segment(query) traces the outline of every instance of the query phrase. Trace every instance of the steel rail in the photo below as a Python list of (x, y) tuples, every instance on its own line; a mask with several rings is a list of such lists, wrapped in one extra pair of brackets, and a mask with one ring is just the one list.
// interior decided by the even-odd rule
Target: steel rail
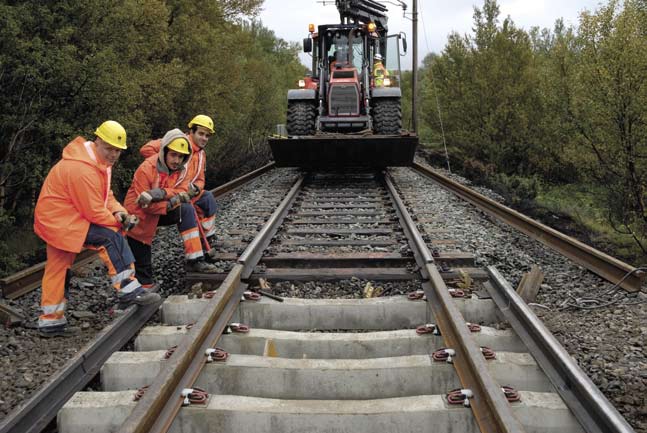
[(233, 180), (217, 187), (211, 190), (212, 194), (216, 197), (222, 196), (235, 190), (252, 180), (276, 167), (274, 162), (271, 162), (263, 166)]
[(303, 184), (302, 176), (295, 183), (286, 196), (255, 238), (248, 246), (221, 286), (205, 308), (200, 320), (195, 324), (171, 357), (165, 364), (155, 380), (149, 387), (144, 396), (118, 430), (119, 433), (158, 433), (167, 432), (180, 409), (183, 401), (182, 391), (192, 387), (206, 362), (205, 351), (210, 348), (214, 348), (217, 342), (239, 303), (244, 290), (247, 286), (243, 281), (251, 274), (294, 202)]
[[(2, 292), (2, 296), (9, 299), (14, 299), (19, 297), (34, 290), (40, 286), (44, 270), (45, 262), (41, 262), (7, 277), (0, 279), (0, 288)], [(267, 172), (275, 167), (275, 163), (271, 162), (253, 171), (211, 190), (214, 197), (221, 197), (239, 188), (248, 182)], [(84, 250), (78, 254), (72, 269), (77, 269), (86, 265), (96, 259), (96, 252), (92, 250)]]
[(618, 284), (627, 291), (632, 292), (640, 291), (647, 275), (646, 273), (634, 267), (585, 244), (482, 195), (465, 186), (446, 177), (425, 166), (414, 162), (413, 167), (416, 171), (429, 178), (461, 198), (473, 204), (481, 210), (535, 239), (614, 284)]
[(56, 416), (61, 407), (76, 392), (82, 389), (97, 375), (104, 362), (116, 351), (125, 345), (141, 328), (158, 309), (161, 302), (145, 306), (131, 306), (126, 311), (103, 330), (71, 359), (67, 361), (63, 368), (53, 375), (47, 383), (23, 405), (13, 410), (0, 424), (0, 433), (37, 433), (42, 431)]
[(549, 378), (566, 404), (574, 414), (587, 433), (636, 433), (633, 429), (611, 404), (582, 370), (524, 301), (494, 267), (490, 266), (487, 270), (493, 284), (486, 284), (487, 290), (515, 332), (522, 340), (541, 368)]
[(426, 296), (447, 347), (454, 349), (456, 353), (453, 362), (463, 388), (472, 390), (473, 396), (469, 402), (481, 432), (520, 433), (526, 431), (515, 416), (499, 385), (493, 379), (480, 350), (469, 333), (465, 320), (458, 310), (434, 262), (433, 257), (399, 195), (392, 179), (388, 176), (384, 179), (395, 205), (396, 211), (424, 278), (423, 287)]
[[(104, 362), (131, 339), (157, 310), (158, 304), (142, 307), (131, 307), (98, 334), (43, 385), (40, 390), (22, 405), (11, 412), (0, 422), (0, 433), (37, 433), (43, 430), (56, 416), (61, 407), (76, 392), (82, 389), (96, 376)], [(41, 263), (10, 277), (0, 280), (3, 289), (7, 288), (6, 282), (19, 288), (22, 294), (28, 286), (24, 281), (39, 281), (30, 290), (40, 285), (44, 263)], [(219, 197), (231, 192), (273, 168), (275, 164), (271, 163), (213, 190), (214, 196)], [(76, 266), (85, 264), (95, 259), (95, 251), (85, 250), (77, 256)]]
[[(41, 262), (4, 278), (0, 279), (0, 287), (3, 297), (9, 299), (15, 299), (40, 287), (42, 278), (44, 273), (45, 262)], [(78, 254), (72, 269), (78, 269), (90, 263), (96, 259), (97, 252), (93, 250), (84, 250)]]

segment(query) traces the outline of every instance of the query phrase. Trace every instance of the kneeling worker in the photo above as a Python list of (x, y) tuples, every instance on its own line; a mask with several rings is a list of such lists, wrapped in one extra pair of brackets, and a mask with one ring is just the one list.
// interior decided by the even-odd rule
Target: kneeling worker
[(193, 188), (186, 192), (186, 172), (185, 165), (191, 157), (191, 149), (187, 136), (177, 128), (167, 132), (161, 140), (159, 153), (149, 156), (137, 169), (125, 199), (125, 205), (129, 212), (140, 218), (140, 223), (127, 233), (128, 242), (136, 258), (136, 275), (145, 287), (153, 284), (152, 257), (152, 243), (161, 216), (171, 219), (173, 214), (177, 214), (178, 228), (183, 240), (187, 271), (216, 273), (219, 269), (204, 261), (204, 257), (196, 213), (190, 202), (196, 192)]
[(146, 292), (134, 275), (134, 257), (120, 230), (129, 228), (137, 224), (137, 218), (126, 211), (114, 197), (110, 184), (112, 166), (118, 159), (122, 150), (126, 149), (126, 130), (116, 121), (106, 121), (95, 130), (95, 141), (88, 141), (82, 137), (77, 137), (64, 148), (61, 160), (52, 167), (43, 184), (34, 213), (34, 232), (47, 243), (47, 260), (43, 277), (41, 302), (42, 314), (39, 318), (38, 327), (42, 336), (49, 337), (74, 335), (78, 330), (74, 328), (68, 328), (65, 316), (67, 287), (71, 276), (70, 269), (76, 256), (84, 247), (98, 251), (100, 257), (105, 263), (121, 304), (136, 304), (143, 305), (159, 302), (159, 294)]
[[(205, 189), (205, 171), (207, 162), (205, 149), (209, 140), (214, 133), (214, 122), (209, 116), (198, 114), (188, 124), (189, 130), (186, 134), (192, 151), (191, 157), (186, 165), (185, 182), (186, 190), (191, 192), (194, 197), (191, 201), (199, 215), (200, 222), (206, 238), (212, 245), (215, 238), (216, 232), (215, 222), (217, 207), (216, 201), (212, 193)], [(161, 140), (152, 140), (140, 148), (140, 153), (145, 159), (160, 152)]]

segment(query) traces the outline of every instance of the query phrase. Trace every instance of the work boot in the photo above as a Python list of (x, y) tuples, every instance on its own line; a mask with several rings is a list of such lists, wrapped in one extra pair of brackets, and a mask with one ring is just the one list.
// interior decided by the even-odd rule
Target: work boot
[(69, 327), (65, 325), (58, 326), (52, 326), (42, 327), (38, 328), (40, 336), (44, 338), (65, 337), (72, 337), (78, 335), (80, 331), (80, 329), (76, 327)]
[(216, 263), (220, 261), (217, 257), (218, 253), (213, 247), (212, 249), (205, 253), (204, 258), (204, 260), (208, 263)]
[(142, 286), (140, 286), (148, 292), (156, 292), (158, 291), (158, 287), (157, 283), (153, 283), (149, 284), (142, 284)]
[(221, 271), (219, 268), (212, 264), (206, 262), (203, 258), (202, 260), (188, 260), (185, 265), (185, 269), (187, 272), (202, 273), (220, 273)]
[(121, 307), (126, 307), (132, 305), (147, 305), (156, 303), (160, 301), (161, 299), (160, 295), (156, 293), (148, 292), (144, 289), (142, 287), (138, 287), (137, 289), (130, 293), (118, 296), (118, 301)]

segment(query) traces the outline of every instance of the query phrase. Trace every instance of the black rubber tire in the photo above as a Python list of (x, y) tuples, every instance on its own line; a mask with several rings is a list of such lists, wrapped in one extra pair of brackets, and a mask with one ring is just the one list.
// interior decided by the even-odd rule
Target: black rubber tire
[(372, 100), (373, 105), (372, 109), (373, 125), (374, 133), (378, 135), (399, 135), (402, 127), (402, 121), (401, 102), (400, 98), (378, 98)]
[(286, 128), (289, 136), (298, 136), (315, 135), (315, 129), (316, 107), (311, 101), (294, 101), (292, 102), (288, 102), (287, 123)]

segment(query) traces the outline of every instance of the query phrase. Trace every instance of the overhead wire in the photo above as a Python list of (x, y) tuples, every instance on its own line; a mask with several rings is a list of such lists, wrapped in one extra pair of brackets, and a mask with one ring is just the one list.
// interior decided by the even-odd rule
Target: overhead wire
[[(433, 67), (432, 69), (431, 64), (429, 70), (431, 76), (431, 80), (434, 92), (439, 121), (443, 143), (447, 166), (449, 173), (451, 173), (451, 168), (446, 139), (440, 103), (437, 89), (433, 72)], [(425, 23), (424, 16), (421, 5), (422, 3), (421, 1), (418, 5), (420, 19), (421, 19), (423, 29), (424, 37), (428, 52), (431, 53), (431, 51), (427, 36), (427, 32)]]

